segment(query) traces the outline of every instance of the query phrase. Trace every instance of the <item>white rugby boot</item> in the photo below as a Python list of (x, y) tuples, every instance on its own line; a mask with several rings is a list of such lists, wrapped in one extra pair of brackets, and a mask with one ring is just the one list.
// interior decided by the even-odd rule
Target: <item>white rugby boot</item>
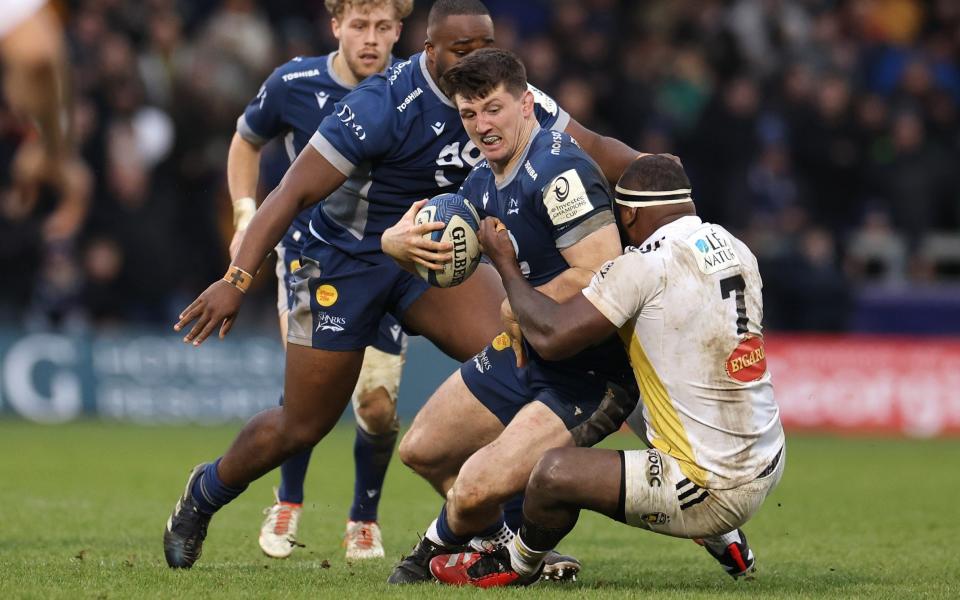
[(376, 521), (347, 521), (343, 544), (346, 549), (345, 555), (348, 560), (381, 558), (385, 556), (380, 529)]
[(291, 555), (295, 547), (299, 545), (296, 540), (299, 519), (302, 511), (302, 505), (280, 501), (276, 499), (275, 503), (263, 511), (266, 516), (261, 527), (259, 538), (259, 546), (266, 555), (273, 558), (285, 558)]

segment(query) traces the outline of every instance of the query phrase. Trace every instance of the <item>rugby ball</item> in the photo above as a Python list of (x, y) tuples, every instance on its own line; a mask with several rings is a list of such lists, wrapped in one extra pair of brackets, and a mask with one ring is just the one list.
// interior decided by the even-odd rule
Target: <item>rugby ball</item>
[(444, 223), (445, 228), (424, 234), (424, 238), (443, 243), (448, 242), (453, 245), (452, 261), (446, 264), (442, 270), (434, 271), (417, 264), (416, 268), (419, 275), (433, 286), (444, 288), (457, 286), (473, 273), (480, 261), (481, 252), (477, 234), (480, 220), (476, 211), (469, 201), (461, 195), (450, 193), (444, 193), (431, 198), (418, 212), (415, 219), (416, 224), (435, 222)]

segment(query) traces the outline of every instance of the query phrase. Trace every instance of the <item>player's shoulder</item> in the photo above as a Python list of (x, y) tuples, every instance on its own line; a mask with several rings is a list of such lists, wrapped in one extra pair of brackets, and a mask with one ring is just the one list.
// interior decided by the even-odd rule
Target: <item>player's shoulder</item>
[(287, 85), (299, 80), (317, 80), (328, 76), (328, 55), (320, 56), (298, 56), (282, 64), (275, 69), (273, 74), (279, 81)]
[(534, 189), (541, 189), (560, 177), (567, 175), (573, 170), (579, 180), (586, 185), (593, 180), (601, 179), (599, 168), (570, 135), (553, 130), (541, 129), (536, 133), (522, 167), (522, 175)]

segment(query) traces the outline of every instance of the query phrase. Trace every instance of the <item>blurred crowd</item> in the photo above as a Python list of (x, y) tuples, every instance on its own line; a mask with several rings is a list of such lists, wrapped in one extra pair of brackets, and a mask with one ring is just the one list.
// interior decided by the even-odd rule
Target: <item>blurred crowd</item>
[[(960, 277), (960, 6), (956, 0), (525, 0), (487, 0), (496, 22), (498, 45), (518, 51), (526, 63), (531, 81), (551, 94), (581, 123), (644, 151), (677, 153), (687, 168), (701, 215), (740, 234), (758, 255), (765, 282), (767, 325), (782, 329), (843, 330), (860, 286), (948, 282)], [(225, 159), (237, 116), (272, 68), (296, 55), (325, 53), (335, 47), (322, 0), (143, 0), (76, 0), (62, 3), (74, 89), (73, 115), (81, 151), (93, 174), (93, 192), (86, 212), (55, 228), (47, 222), (56, 212), (57, 194), (44, 193), (26, 209), (16, 200), (14, 155), (26, 134), (23, 126), (0, 109), (0, 320), (64, 324), (169, 323), (183, 305), (224, 271), (231, 213), (225, 185)], [(395, 53), (404, 57), (422, 48), (429, 0), (418, 0)], [(261, 310), (246, 308), (271, 323), (272, 282), (263, 281)]]

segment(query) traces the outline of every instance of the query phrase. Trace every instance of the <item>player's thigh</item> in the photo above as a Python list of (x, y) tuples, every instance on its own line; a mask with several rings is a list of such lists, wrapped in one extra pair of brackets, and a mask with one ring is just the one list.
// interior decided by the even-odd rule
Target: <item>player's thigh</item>
[(284, 390), (283, 421), (286, 432), (301, 437), (318, 439), (329, 431), (339, 418), (351, 397), (363, 358), (363, 350), (335, 351), (324, 350), (289, 342), (287, 349)]
[(588, 448), (564, 447), (548, 450), (538, 461), (531, 474), (526, 489), (525, 504), (537, 507), (561, 504), (591, 510), (621, 521), (620, 504), (623, 462), (619, 451)]
[(454, 487), (467, 494), (480, 494), (501, 499), (523, 490), (535, 465), (548, 450), (573, 445), (573, 438), (563, 420), (549, 407), (538, 401), (534, 401), (525, 406), (510, 422), (498, 437), (471, 456), (462, 467)]
[(438, 388), (418, 413), (402, 442), (400, 451), (403, 461), (414, 468), (444, 465), (453, 468), (451, 476), (455, 475), (457, 470), (470, 455), (492, 441), (503, 431), (504, 427), (500, 420), (465, 386), (459, 368)]
[(427, 337), (440, 349), (458, 361), (465, 361), (482, 350), (503, 328), (500, 318), (500, 307), (505, 295), (499, 276), (493, 267), (487, 264), (480, 264), (475, 272), (460, 285), (452, 288), (430, 288), (408, 307), (403, 316), (404, 324), (410, 329)]

